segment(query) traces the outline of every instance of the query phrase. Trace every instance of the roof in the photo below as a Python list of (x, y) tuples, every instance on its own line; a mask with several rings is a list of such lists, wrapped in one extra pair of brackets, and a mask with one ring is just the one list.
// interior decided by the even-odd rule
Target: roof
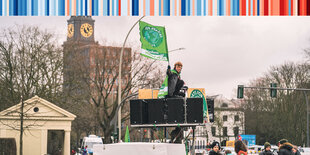
[[(24, 102), (24, 119), (33, 120), (71, 120), (71, 121), (75, 119), (76, 117), (75, 115), (63, 109), (48, 101), (37, 96), (35, 96), (25, 101)], [(22, 103), (13, 106), (7, 109), (0, 112), (0, 119), (4, 120), (7, 119), (20, 119), (20, 116), (19, 116), (21, 108)]]

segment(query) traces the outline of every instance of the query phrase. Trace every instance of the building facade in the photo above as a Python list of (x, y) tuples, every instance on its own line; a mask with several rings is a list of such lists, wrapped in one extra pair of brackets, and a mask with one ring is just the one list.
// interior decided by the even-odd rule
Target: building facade
[(242, 111), (241, 104), (238, 100), (229, 100), (221, 96), (217, 96), (214, 100), (215, 101), (214, 106), (215, 119), (213, 123), (211, 125), (211, 133), (214, 141), (215, 140), (221, 142), (226, 141), (233, 140), (237, 139), (237, 135), (244, 134), (245, 128), (245, 121), (244, 112)]
[[(61, 108), (37, 96), (34, 97), (23, 102), (24, 103), (23, 114), (24, 115), (23, 122), (23, 155), (38, 155), (53, 154), (70, 155), (70, 141), (71, 123), (76, 117), (76, 116)], [(14, 139), (16, 145), (17, 155), (19, 155), (20, 143), (20, 116), (22, 103), (18, 104), (0, 112), (0, 140), (7, 139)], [(12, 147), (4, 148), (10, 150)], [(7, 150), (0, 150), (5, 151)]]
[[(95, 39), (95, 21), (89, 16), (72, 16), (68, 21), (68, 27), (67, 40), (63, 43), (64, 51), (64, 88), (65, 92), (69, 92), (72, 94), (81, 95), (89, 93), (95, 87), (95, 83), (100, 80), (108, 88), (113, 82), (113, 88), (117, 89), (118, 81), (117, 77), (118, 73), (120, 54), (122, 49), (121, 47), (105, 46), (100, 45)], [(122, 63), (122, 83), (126, 83), (130, 80), (131, 76), (130, 72), (131, 70), (131, 48), (124, 48)]]
[[(209, 122), (204, 126), (200, 126), (196, 127), (195, 132), (195, 143), (196, 149), (204, 149), (207, 147), (208, 143), (212, 143), (213, 141), (217, 141), (221, 143), (221, 145), (226, 145), (226, 141), (235, 140), (238, 135), (245, 134), (245, 121), (244, 112), (242, 111), (241, 104), (238, 100), (229, 100), (220, 95), (213, 97), (205, 97), (208, 99), (214, 100), (214, 122)], [(187, 136), (188, 132), (187, 130), (184, 136)]]

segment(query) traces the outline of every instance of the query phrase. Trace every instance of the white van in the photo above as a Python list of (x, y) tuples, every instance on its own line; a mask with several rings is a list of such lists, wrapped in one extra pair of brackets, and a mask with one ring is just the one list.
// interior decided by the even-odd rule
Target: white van
[(83, 154), (83, 151), (86, 146), (87, 146), (87, 154), (93, 154), (93, 146), (96, 144), (103, 144), (102, 138), (98, 136), (94, 135), (89, 135), (88, 137), (84, 137), (82, 142), (81, 145), (80, 149), (80, 153)]

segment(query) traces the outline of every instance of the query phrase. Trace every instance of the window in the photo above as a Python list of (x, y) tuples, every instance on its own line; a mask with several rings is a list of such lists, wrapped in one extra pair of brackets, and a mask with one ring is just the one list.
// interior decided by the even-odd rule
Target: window
[(239, 115), (235, 115), (235, 122), (239, 121)]
[(227, 121), (227, 115), (224, 115), (223, 117), (223, 121)]
[(234, 132), (234, 136), (237, 137), (239, 133), (239, 127), (235, 127), (233, 128)]
[(215, 136), (216, 132), (216, 127), (211, 127), (212, 136)]
[(227, 127), (223, 127), (223, 136), (227, 136)]
[(226, 108), (228, 107), (228, 104), (226, 103), (224, 103), (220, 106)]

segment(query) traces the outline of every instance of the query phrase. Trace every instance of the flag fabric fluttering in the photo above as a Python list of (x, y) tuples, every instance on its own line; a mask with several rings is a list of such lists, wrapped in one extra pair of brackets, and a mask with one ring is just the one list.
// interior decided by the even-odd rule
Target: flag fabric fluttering
[(123, 141), (127, 142), (130, 142), (130, 138), (128, 126), (127, 125), (125, 136), (125, 140)]
[(156, 60), (165, 61), (169, 61), (168, 52), (168, 51), (165, 28), (160, 26), (154, 26), (145, 22), (141, 21), (139, 22), (140, 38), (142, 51), (140, 54), (140, 55)]
[[(158, 98), (165, 98), (166, 95), (168, 95), (168, 75), (167, 75), (160, 89), (159, 90), (158, 94)], [(172, 69), (174, 70), (171, 70), (171, 72), (176, 74), (179, 75), (179, 74), (176, 70)]]
[(168, 95), (168, 76), (167, 76), (164, 81), (158, 93), (158, 98), (165, 98), (166, 95)]

